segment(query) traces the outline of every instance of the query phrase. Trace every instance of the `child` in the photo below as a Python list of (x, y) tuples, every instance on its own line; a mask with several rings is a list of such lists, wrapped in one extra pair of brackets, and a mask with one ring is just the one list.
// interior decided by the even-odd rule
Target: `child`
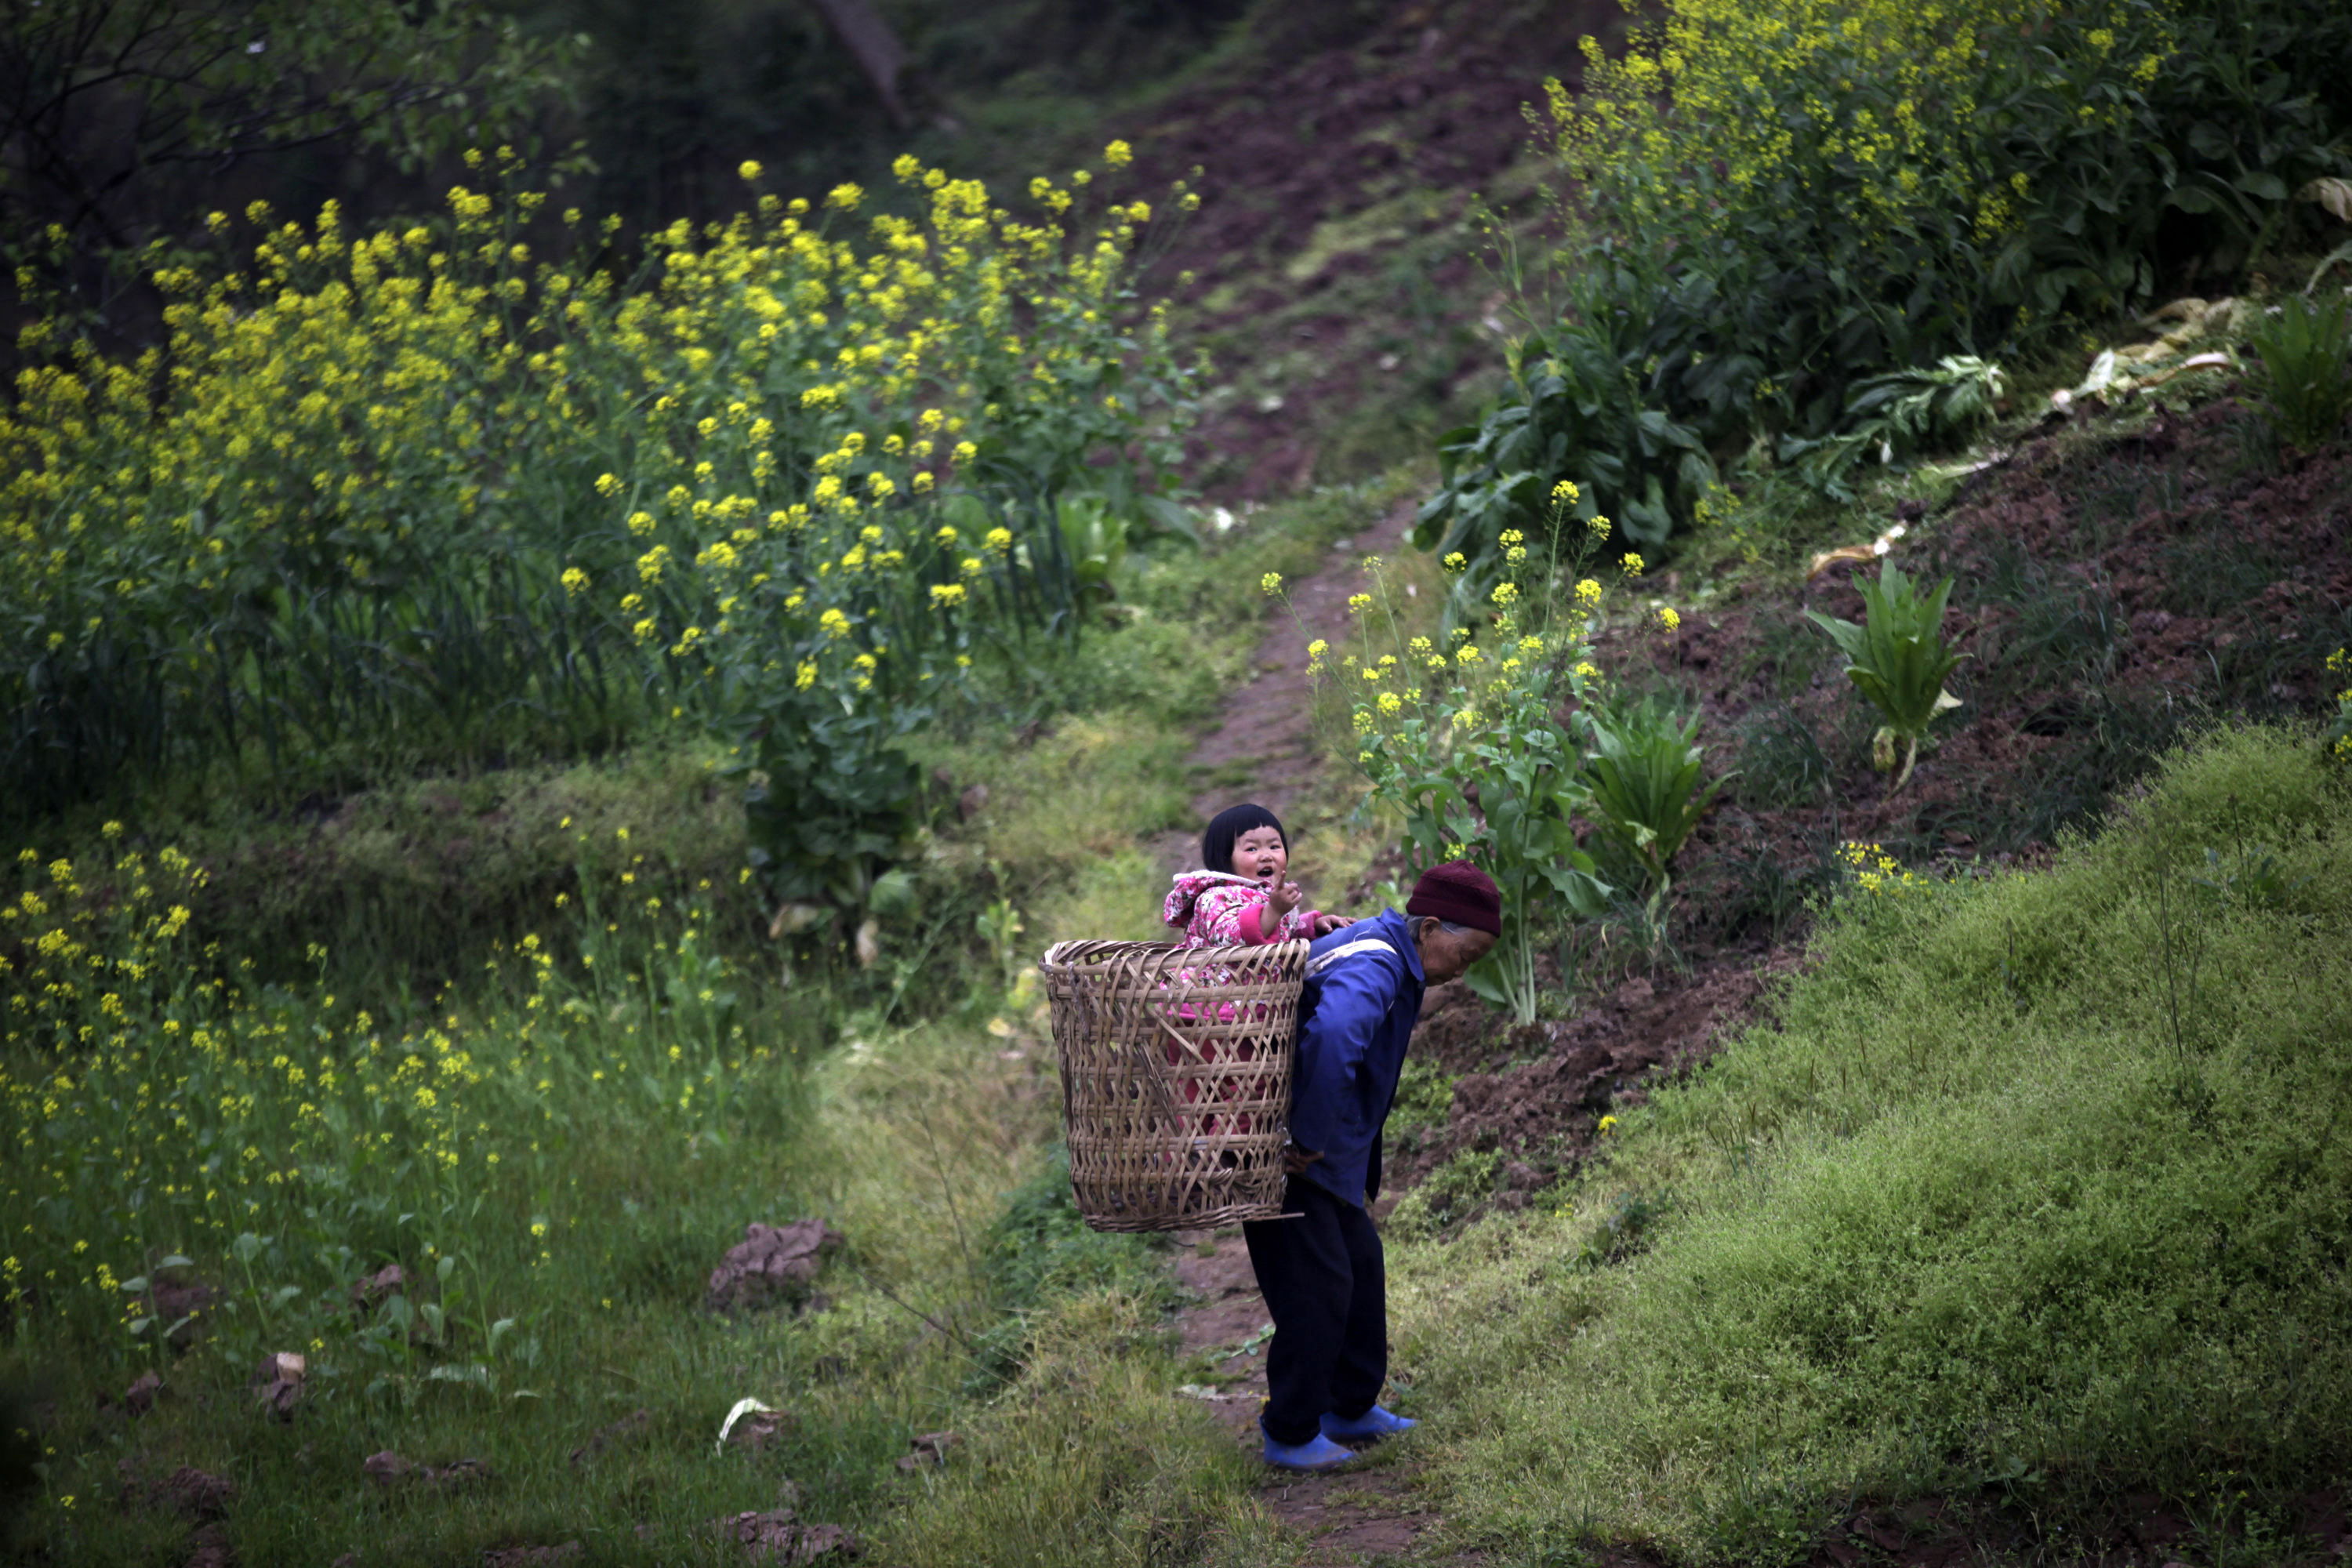
[[(1287, 842), (1278, 819), (1260, 805), (1244, 804), (1217, 814), (1204, 834), (1202, 846), (1204, 869), (1178, 874), (1162, 910), (1166, 923), (1182, 932), (1180, 946), (1188, 948), (1257, 945), (1317, 937), (1353, 923), (1348, 917), (1299, 909), (1302, 892), (1286, 879)], [(1263, 1078), (1218, 1074), (1219, 1061), (1249, 1062), (1255, 1056), (1248, 1043), (1221, 1044), (1212, 1037), (1223, 1032), (1213, 1026), (1192, 1037), (1213, 1079), (1207, 1096), (1213, 1102), (1258, 1100), (1264, 1095)], [(1249, 1131), (1251, 1118), (1247, 1111), (1219, 1111), (1202, 1115), (1192, 1131), (1203, 1135)], [(1219, 1003), (1213, 1019), (1202, 1017), (1188, 1001), (1174, 1007), (1175, 1023), (1187, 1031), (1201, 1024), (1229, 1026), (1237, 1023), (1232, 1003)], [(1201, 1078), (1188, 1075), (1182, 1092), (1188, 1105), (1203, 1099)], [(1165, 1047), (1171, 1067), (1185, 1066), (1185, 1051), (1172, 1040)], [(1181, 977), (1188, 984), (1205, 977), (1187, 969)]]
[(1318, 937), (1352, 923), (1348, 917), (1299, 909), (1304, 895), (1286, 879), (1287, 847), (1282, 825), (1271, 812), (1255, 804), (1242, 804), (1221, 812), (1210, 822), (1202, 843), (1203, 870), (1179, 873), (1163, 908), (1164, 922), (1182, 932), (1181, 945), (1190, 947), (1255, 945)]

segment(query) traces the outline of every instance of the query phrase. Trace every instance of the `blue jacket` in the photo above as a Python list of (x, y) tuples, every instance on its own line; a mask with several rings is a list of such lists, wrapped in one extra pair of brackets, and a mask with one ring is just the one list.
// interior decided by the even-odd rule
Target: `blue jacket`
[(1312, 945), (1302, 994), (1290, 1138), (1302, 1150), (1320, 1152), (1322, 1158), (1307, 1167), (1306, 1175), (1347, 1203), (1360, 1206), (1378, 1193), (1381, 1160), (1380, 1141), (1424, 994), (1424, 972), (1405, 916), (1391, 910), (1318, 939)]

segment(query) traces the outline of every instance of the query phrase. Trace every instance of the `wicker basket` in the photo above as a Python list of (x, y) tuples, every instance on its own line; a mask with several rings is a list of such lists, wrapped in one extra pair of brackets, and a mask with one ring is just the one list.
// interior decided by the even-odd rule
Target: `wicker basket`
[(1076, 1205), (1091, 1227), (1107, 1231), (1163, 1231), (1203, 1228), (1280, 1215), (1297, 1008), (1309, 944), (1302, 941), (1252, 947), (1181, 948), (1165, 944), (1096, 941), (1056, 943), (1042, 961), (1059, 1059)]

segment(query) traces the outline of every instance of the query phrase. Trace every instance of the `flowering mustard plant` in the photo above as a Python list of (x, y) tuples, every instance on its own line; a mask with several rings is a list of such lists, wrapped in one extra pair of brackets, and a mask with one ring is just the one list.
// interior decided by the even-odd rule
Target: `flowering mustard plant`
[[(201, 1327), (244, 1335), (328, 1336), (336, 1357), (352, 1347), (405, 1356), (410, 1338), (352, 1314), (351, 1285), (385, 1245), (381, 1215), (404, 1213), (411, 1260), (453, 1251), (553, 1184), (569, 1127), (555, 1106), (596, 1103), (685, 1138), (717, 1126), (776, 1079), (780, 1049), (751, 1041), (735, 1019), (740, 976), (714, 949), (715, 901), (708, 881), (670, 899), (643, 892), (654, 872), (641, 855), (621, 882), (638, 903), (608, 909), (583, 900), (578, 963), (564, 963), (537, 933), (494, 950), (487, 1003), (448, 1004), (397, 1030), (319, 987), (262, 984), (195, 929), (207, 877), (189, 858), (169, 847), (80, 865), (25, 849), (0, 874), (0, 1089), (9, 1131), (0, 1142), (0, 1304), (19, 1322), (37, 1316), (87, 1342), (135, 1357), (155, 1354), (184, 1322), (161, 1320), (148, 1281), (160, 1269), (193, 1266), (228, 1292)], [(532, 1239), (551, 1247), (542, 1214)]]
[[(1051, 181), (1017, 214), (976, 183), (899, 159), (916, 216), (873, 213), (859, 188), (841, 185), (819, 205), (763, 195), (732, 221), (659, 231), (636, 278), (617, 281), (595, 264), (615, 227), (563, 214), (569, 259), (538, 256), (521, 236), (546, 204), (509, 153), (481, 163), (495, 189), (453, 188), (440, 221), (355, 231), (332, 203), (306, 226), (256, 205), (213, 228), (254, 233), (251, 265), (216, 276), (160, 270), (170, 343), (127, 361), (49, 342), (41, 320), (22, 334), (30, 370), (0, 420), (0, 760), (22, 805), (53, 807), (130, 776), (257, 761), (290, 786), (321, 753), (436, 737), (449, 752), (510, 751), (534, 724), (559, 745), (690, 713), (735, 737), (756, 788), (804, 795), (799, 817), (842, 841), (894, 842), (906, 791), (809, 807), (835, 779), (908, 777), (894, 740), (1019, 626), (1066, 625), (1085, 584), (1058, 521), (1069, 495), (1103, 487), (1102, 456), (1128, 468), (1117, 493), (1150, 496), (1189, 417), (1191, 374), (1174, 363), (1162, 314), (1136, 301), (1126, 271), (1149, 220), (1132, 205), (1095, 210)], [(762, 848), (776, 897), (860, 898), (878, 849), (848, 865), (806, 861), (813, 844), (785, 835)]]
[(1350, 697), (1351, 724), (1369, 785), (1364, 805), (1397, 812), (1414, 857), (1423, 865), (1468, 858), (1494, 877), (1503, 895), (1503, 933), (1494, 951), (1467, 977), (1475, 991), (1531, 1022), (1537, 1005), (1534, 956), (1538, 934), (1565, 913), (1591, 917), (1603, 910), (1609, 892), (1577, 844), (1570, 818), (1582, 801), (1574, 749), (1552, 715), (1563, 698), (1581, 704), (1599, 680), (1590, 656), (1590, 621), (1530, 623), (1522, 618), (1540, 583), (1516, 531), (1502, 538), (1509, 574), (1490, 591), (1490, 615), (1476, 627), (1456, 626), (1451, 659), (1427, 637), (1404, 637), (1395, 623), (1385, 567), (1372, 566), (1376, 592), (1350, 598), (1358, 626), (1358, 651), (1339, 658), (1342, 668), (1357, 676)]

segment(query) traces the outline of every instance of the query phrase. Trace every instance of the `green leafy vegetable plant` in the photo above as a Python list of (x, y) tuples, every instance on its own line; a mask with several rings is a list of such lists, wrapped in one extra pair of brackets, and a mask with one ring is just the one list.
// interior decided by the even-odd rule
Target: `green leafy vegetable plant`
[(1888, 465), (1933, 442), (1958, 440), (1993, 416), (2006, 375), (2000, 365), (1974, 355), (1946, 355), (1933, 367), (1899, 370), (1857, 382), (1847, 401), (1843, 433), (1819, 441), (1785, 437), (1780, 454), (1783, 460), (1796, 459), (1801, 473), (1827, 494), (1843, 499), (1853, 494), (1843, 476), (1855, 463), (1874, 457)]
[(1901, 768), (1888, 794), (1898, 793), (1910, 777), (1921, 742), (1937, 715), (1961, 704), (1942, 684), (1963, 656), (1952, 652), (1939, 629), (1953, 584), (1948, 576), (1922, 598), (1913, 580), (1886, 559), (1876, 584), (1862, 584), (1867, 615), (1862, 626), (1811, 610), (1808, 616), (1832, 638), (1847, 658), (1846, 676), (1887, 721), (1874, 742), (1874, 759), (1882, 772), (1894, 767), (1894, 742), (1902, 742), (1906, 748)]
[(1666, 706), (1646, 698), (1638, 703), (1589, 710), (1584, 717), (1589, 746), (1582, 766), (1589, 812), (1596, 816), (1602, 832), (1623, 846), (1641, 866), (1652, 885), (1651, 906), (1654, 913), (1671, 886), (1670, 863), (1731, 775), (1703, 781), (1701, 747), (1694, 743), (1700, 721), (1696, 711), (1683, 719)]
[(1667, 397), (1657, 384), (1662, 350), (1670, 353), (1710, 303), (1619, 261), (1598, 256), (1567, 281), (1569, 310), (1556, 326), (1526, 338), (1512, 350), (1512, 393), (1480, 426), (1457, 428), (1440, 438), (1441, 487), (1419, 510), (1413, 539), (1418, 547), (1466, 558), (1453, 597), (1454, 615), (1475, 614), (1504, 574), (1502, 533), (1567, 526), (1570, 510), (1556, 504), (1556, 481), (1568, 477), (1577, 493), (1575, 519), (1614, 519), (1613, 529), (1643, 548), (1662, 547), (1719, 479), (1708, 447), (1740, 427), (1719, 417), (1664, 414)]
[(2347, 413), (2352, 411), (2352, 312), (2343, 293), (2314, 301), (2290, 297), (2254, 333), (2252, 343), (2263, 366), (2260, 380), (2271, 425), (2282, 440), (2306, 449), (2326, 445), (2341, 429)]

